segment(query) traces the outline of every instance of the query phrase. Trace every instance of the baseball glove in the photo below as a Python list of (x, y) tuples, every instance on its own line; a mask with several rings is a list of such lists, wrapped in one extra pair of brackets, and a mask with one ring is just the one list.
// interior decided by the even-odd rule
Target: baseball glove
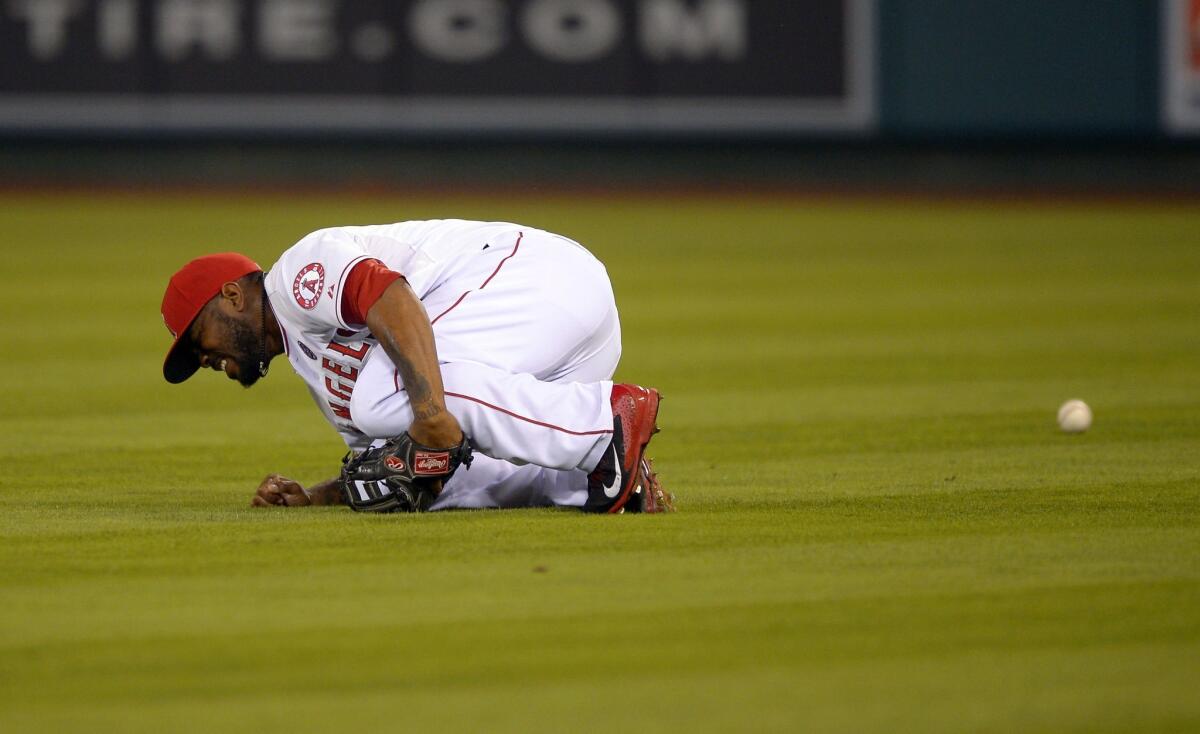
[(416, 443), (407, 432), (382, 445), (357, 454), (346, 454), (340, 476), (340, 487), (347, 502), (355, 511), (376, 512), (424, 512), (435, 501), (443, 486), (461, 464), (469, 468), (472, 458), (472, 450), (466, 436), (458, 446), (447, 448), (433, 448)]

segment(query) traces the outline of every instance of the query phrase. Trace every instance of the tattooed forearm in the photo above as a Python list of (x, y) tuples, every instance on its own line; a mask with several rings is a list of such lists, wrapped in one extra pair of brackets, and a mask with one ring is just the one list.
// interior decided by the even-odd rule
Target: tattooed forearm
[(413, 422), (409, 430), (414, 439), (427, 445), (446, 446), (455, 445), (462, 440), (462, 430), (446, 405), (440, 365), (431, 324), (422, 304), (402, 278), (394, 282), (367, 312), (367, 325), (393, 363), (412, 410)]

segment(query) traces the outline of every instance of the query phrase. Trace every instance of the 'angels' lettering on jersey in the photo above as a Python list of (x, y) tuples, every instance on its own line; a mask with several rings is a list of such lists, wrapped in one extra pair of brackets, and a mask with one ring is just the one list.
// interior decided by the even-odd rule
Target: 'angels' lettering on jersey
[(354, 430), (351, 404), (354, 388), (364, 364), (366, 357), (375, 343), (373, 338), (360, 339), (356, 341), (349, 341), (341, 335), (344, 330), (339, 330), (339, 336), (329, 343), (321, 359), (321, 364), (326, 401), (335, 416), (348, 423), (337, 426), (344, 430)]

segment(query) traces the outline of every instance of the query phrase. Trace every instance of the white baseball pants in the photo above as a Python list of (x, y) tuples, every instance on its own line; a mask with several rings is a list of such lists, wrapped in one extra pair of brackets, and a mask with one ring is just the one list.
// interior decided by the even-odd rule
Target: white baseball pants
[[(611, 380), (621, 354), (620, 325), (611, 286), (604, 266), (580, 245), (564, 237), (528, 229), (462, 258), (422, 300), (433, 325), (448, 406), (475, 447), (475, 459), (469, 469), (460, 468), (431, 509), (542, 506), (582, 506), (587, 498), (587, 474), (594, 468), (612, 439)], [(412, 410), (394, 364), (380, 347), (369, 356), (353, 393), (351, 412), (357, 428), (378, 442), (406, 431), (412, 421)]]

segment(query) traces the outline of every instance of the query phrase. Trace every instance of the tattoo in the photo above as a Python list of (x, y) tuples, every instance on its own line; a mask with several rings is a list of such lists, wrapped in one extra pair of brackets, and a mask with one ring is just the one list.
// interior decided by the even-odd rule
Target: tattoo
[(414, 408), (413, 411), (414, 419), (419, 420), (425, 420), (440, 414), (442, 411), (437, 405), (431, 405), (425, 408), (419, 409)]
[(410, 360), (401, 355), (396, 365), (408, 395), (415, 419), (424, 420), (436, 416), (443, 411), (435, 404), (428, 404), (433, 397), (432, 389), (428, 380), (421, 374), (417, 370)]
[(430, 399), (432, 392), (429, 382), (424, 376), (420, 374), (410, 360), (402, 355), (398, 355), (400, 358), (396, 365), (406, 390), (412, 403), (422, 403)]

